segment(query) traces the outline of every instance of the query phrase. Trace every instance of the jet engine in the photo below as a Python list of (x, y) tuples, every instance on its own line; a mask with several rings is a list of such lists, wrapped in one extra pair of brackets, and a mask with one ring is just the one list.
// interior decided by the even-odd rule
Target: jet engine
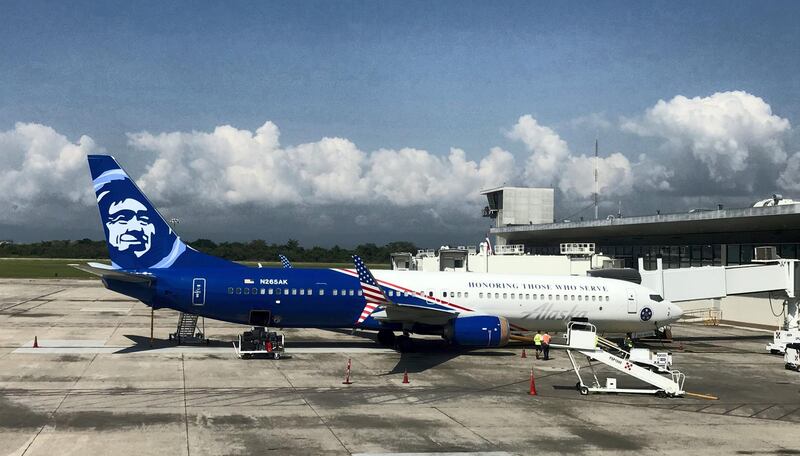
[(508, 343), (509, 337), (509, 323), (505, 318), (494, 316), (465, 316), (453, 319), (445, 326), (443, 335), (445, 339), (455, 344), (463, 346), (498, 347), (504, 346)]

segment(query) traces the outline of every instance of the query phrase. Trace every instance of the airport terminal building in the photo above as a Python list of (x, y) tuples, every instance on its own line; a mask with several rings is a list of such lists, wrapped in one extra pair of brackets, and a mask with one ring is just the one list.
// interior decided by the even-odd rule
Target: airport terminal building
[[(610, 217), (598, 220), (554, 222), (552, 206), (548, 210), (545, 206), (552, 203), (552, 192), (549, 200), (545, 197), (547, 189), (530, 189), (501, 187), (482, 192), (487, 198), (488, 202), (483, 215), (496, 221), (490, 231), (498, 245), (521, 244), (527, 253), (557, 255), (562, 242), (589, 242), (595, 244), (597, 252), (621, 260), (625, 267), (637, 268), (639, 258), (643, 258), (645, 269), (655, 269), (657, 257), (662, 259), (664, 269), (706, 266), (725, 266), (751, 263), (756, 246), (775, 246), (781, 258), (800, 258), (800, 205), (776, 196), (772, 199), (759, 202), (757, 207), (695, 211), (684, 213), (626, 217)], [(535, 201), (527, 214), (521, 201)], [(513, 208), (509, 217), (506, 207)]]

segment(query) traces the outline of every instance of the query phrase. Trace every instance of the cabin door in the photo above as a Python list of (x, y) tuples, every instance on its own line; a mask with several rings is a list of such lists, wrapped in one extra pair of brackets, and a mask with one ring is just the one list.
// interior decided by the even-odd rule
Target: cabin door
[(628, 313), (636, 313), (638, 308), (638, 304), (635, 290), (628, 289), (627, 292), (627, 309)]

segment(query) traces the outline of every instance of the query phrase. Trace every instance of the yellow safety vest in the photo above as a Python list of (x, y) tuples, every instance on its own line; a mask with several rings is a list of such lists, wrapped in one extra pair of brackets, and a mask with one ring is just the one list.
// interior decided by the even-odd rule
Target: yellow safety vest
[(542, 335), (538, 334), (537, 333), (534, 337), (534, 344), (537, 345), (541, 345), (542, 343)]

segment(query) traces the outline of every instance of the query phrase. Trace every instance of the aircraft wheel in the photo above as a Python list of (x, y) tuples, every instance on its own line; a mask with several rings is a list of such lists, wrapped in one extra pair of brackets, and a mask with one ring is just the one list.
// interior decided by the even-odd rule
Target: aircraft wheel
[(579, 390), (581, 395), (588, 395), (589, 392), (588, 387), (584, 386), (583, 386), (579, 388)]
[(656, 392), (656, 396), (660, 398), (665, 398), (668, 396), (666, 392), (662, 390), (660, 390)]
[(396, 339), (394, 332), (386, 329), (383, 329), (378, 331), (377, 337), (377, 341), (383, 346), (392, 347), (395, 345)]
[(413, 351), (413, 341), (409, 336), (402, 336), (396, 337), (396, 345), (398, 350), (402, 353), (407, 353)]

